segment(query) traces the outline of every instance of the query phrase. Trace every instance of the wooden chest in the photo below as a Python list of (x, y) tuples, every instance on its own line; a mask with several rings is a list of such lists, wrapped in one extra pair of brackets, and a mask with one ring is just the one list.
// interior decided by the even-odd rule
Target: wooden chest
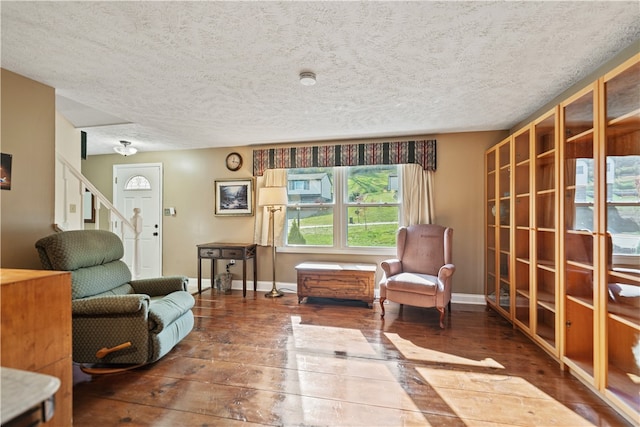
[(317, 297), (362, 300), (371, 308), (374, 300), (374, 284), (376, 268), (375, 264), (334, 263), (329, 262), (306, 262), (296, 266), (297, 274), (297, 293), (299, 302), (306, 297)]

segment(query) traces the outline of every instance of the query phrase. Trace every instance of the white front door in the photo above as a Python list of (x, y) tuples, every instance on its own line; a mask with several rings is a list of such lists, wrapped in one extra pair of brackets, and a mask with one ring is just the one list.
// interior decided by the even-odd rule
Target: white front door
[[(139, 242), (139, 251), (141, 258), (138, 264), (139, 268), (135, 278), (147, 278), (162, 276), (162, 164), (153, 163), (148, 164), (114, 165), (113, 170), (114, 181), (113, 192), (114, 206), (127, 218), (131, 220), (134, 214), (134, 208), (140, 208), (143, 226)], [(124, 238), (125, 252), (124, 260), (133, 273), (133, 255), (135, 251), (134, 233), (126, 229)]]

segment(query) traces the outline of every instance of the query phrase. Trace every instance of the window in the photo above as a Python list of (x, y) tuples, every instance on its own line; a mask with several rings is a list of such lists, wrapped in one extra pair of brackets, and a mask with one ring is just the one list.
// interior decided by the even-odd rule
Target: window
[[(606, 192), (607, 232), (611, 235), (613, 246), (612, 251), (614, 255), (640, 255), (640, 168), (640, 156), (608, 156), (606, 164)], [(594, 163), (592, 159), (579, 159), (576, 163), (576, 180), (575, 203), (576, 215), (574, 229), (594, 230), (593, 218), (594, 200)]]
[(292, 178), (289, 182), (289, 192), (294, 193), (298, 191), (307, 190), (309, 190), (310, 185), (308, 180), (304, 179), (294, 179)]
[(151, 185), (149, 181), (146, 177), (139, 175), (130, 178), (124, 186), (124, 190), (151, 190)]
[(395, 238), (399, 222), (401, 205), (399, 187), (400, 180), (399, 167), (395, 165), (288, 169), (287, 243), (287, 247), (324, 247), (341, 249), (356, 248), (382, 248), (395, 247)]
[(629, 255), (636, 256), (640, 255), (640, 156), (634, 155), (625, 156), (607, 156), (607, 189), (606, 193), (607, 211), (607, 231), (612, 235), (613, 255)]

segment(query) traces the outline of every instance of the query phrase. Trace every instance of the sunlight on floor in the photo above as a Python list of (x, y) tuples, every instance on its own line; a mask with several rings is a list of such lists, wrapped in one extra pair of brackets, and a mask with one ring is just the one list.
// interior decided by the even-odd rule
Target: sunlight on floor
[(377, 353), (360, 330), (302, 324), (299, 316), (291, 316), (293, 330), (293, 344), (290, 348), (291, 356), (296, 359), (297, 387), (300, 389), (288, 396), (298, 395), (295, 407), (301, 408), (301, 414), (288, 413), (283, 419), (285, 425), (301, 424), (306, 425), (320, 424), (325, 425), (399, 425), (431, 426), (423, 414), (399, 383), (391, 368), (396, 364), (372, 358)]
[[(290, 411), (282, 420), (286, 423), (348, 425), (430, 425), (421, 410), (398, 380), (398, 363), (372, 357), (378, 354), (360, 330), (302, 324), (300, 316), (291, 316), (293, 339), (288, 345), (291, 359), (296, 363), (296, 377), (290, 386), (298, 388), (288, 394), (295, 404), (299, 411)], [(416, 371), (460, 420), (469, 426), (592, 426), (589, 422), (572, 411), (522, 378), (505, 375), (416, 366)], [(504, 369), (503, 365), (491, 358), (476, 360), (420, 347), (394, 333), (384, 333), (386, 337), (407, 360), (418, 363), (463, 366), (478, 368)]]
[(377, 355), (375, 351), (362, 334), (360, 330), (332, 327), (301, 324), (301, 318), (298, 316), (291, 316), (295, 346), (298, 349), (310, 348), (315, 351), (322, 350), (338, 355), (343, 354), (367, 356)]
[(384, 334), (403, 355), (406, 359), (439, 363), (445, 363), (483, 367), (498, 368), (505, 369), (502, 365), (490, 358), (483, 359), (478, 361), (424, 348), (417, 346), (410, 341), (402, 338), (398, 335), (393, 333), (386, 333)]
[(420, 374), (467, 425), (553, 426), (592, 426), (592, 424), (535, 387), (522, 378), (500, 375), (475, 373), (418, 367), (417, 369)]

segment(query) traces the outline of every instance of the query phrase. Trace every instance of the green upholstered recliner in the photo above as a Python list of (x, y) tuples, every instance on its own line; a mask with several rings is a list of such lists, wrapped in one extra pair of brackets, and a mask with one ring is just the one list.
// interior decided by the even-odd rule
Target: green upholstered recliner
[[(191, 309), (194, 304), (194, 297), (186, 291), (187, 277), (174, 276), (151, 279), (132, 280), (131, 272), (122, 260), (124, 249), (121, 239), (115, 234), (102, 230), (73, 230), (54, 234), (39, 240), (36, 245), (43, 268), (51, 270), (70, 271), (72, 276), (72, 308), (73, 360), (78, 363), (97, 364), (142, 364), (156, 361), (167, 353), (193, 329), (194, 317)], [(121, 348), (116, 351), (99, 352), (99, 350)]]

